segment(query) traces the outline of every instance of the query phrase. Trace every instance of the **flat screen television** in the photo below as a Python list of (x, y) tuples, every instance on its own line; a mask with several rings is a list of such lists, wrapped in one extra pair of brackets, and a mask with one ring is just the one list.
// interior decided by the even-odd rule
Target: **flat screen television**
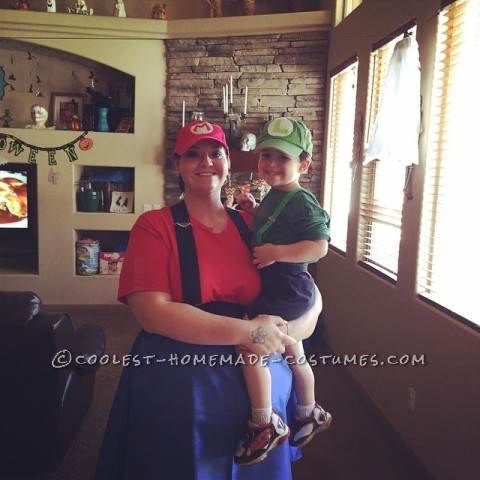
[(17, 243), (21, 245), (36, 243), (37, 237), (37, 165), (28, 163), (8, 163), (0, 165), (0, 242), (3, 246)]

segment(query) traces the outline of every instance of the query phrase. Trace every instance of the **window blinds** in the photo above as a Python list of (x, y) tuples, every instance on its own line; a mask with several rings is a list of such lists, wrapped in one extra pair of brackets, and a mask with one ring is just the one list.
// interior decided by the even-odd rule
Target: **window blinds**
[[(362, 184), (360, 200), (360, 225), (357, 258), (395, 280), (398, 269), (398, 259), (401, 231), (403, 199), (403, 189), (405, 178), (405, 168), (403, 164), (392, 162), (385, 162), (374, 160), (363, 166), (362, 175)], [(372, 137), (379, 110), (390, 58), (398, 41), (402, 39), (402, 34), (385, 43), (371, 53), (370, 62), (368, 103), (367, 107), (365, 144), (368, 145)]]
[(480, 263), (480, 250), (478, 246), (478, 205), (480, 198), (478, 186), (480, 179), (480, 161), (478, 151), (478, 122), (471, 119), (472, 113), (477, 114), (480, 108), (480, 95), (478, 84), (480, 69), (480, 2), (476, 0), (460, 0), (450, 4), (439, 14), (439, 22), (434, 84), (421, 225), (421, 233), (417, 285), (417, 291), (421, 296), (475, 324), (480, 326), (480, 304), (476, 298)]
[(332, 219), (330, 232), (331, 236), (331, 244), (344, 252), (346, 252), (348, 219), (350, 206), (353, 151), (358, 61), (356, 56), (337, 74), (332, 74), (330, 82), (330, 100), (328, 136), (327, 145), (324, 196), (324, 207), (329, 212)]

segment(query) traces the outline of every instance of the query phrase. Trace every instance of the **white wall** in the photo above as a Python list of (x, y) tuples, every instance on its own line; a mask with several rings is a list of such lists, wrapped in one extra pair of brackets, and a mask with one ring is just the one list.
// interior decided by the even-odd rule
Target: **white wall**
[[(425, 154), (425, 138), (421, 139), (421, 166), (415, 169), (413, 184), (414, 199), (407, 203), (404, 213), (405, 233), (402, 238), (397, 286), (393, 285), (360, 267), (356, 260), (356, 250), (359, 185), (359, 173), (354, 186), (347, 253), (345, 257), (331, 251), (319, 264), (317, 281), (324, 298), (327, 342), (338, 355), (373, 354), (384, 360), (389, 355), (417, 354), (425, 356), (428, 365), (407, 366), (347, 367), (351, 373), (382, 413), (435, 477), (440, 480), (477, 480), (480, 475), (480, 334), (419, 300), (415, 294), (416, 251), (419, 234), (419, 215)], [(372, 44), (394, 31), (411, 20), (416, 19), (422, 74), (423, 116), (428, 118), (432, 77), (430, 73), (433, 65), (437, 14), (441, 3), (435, 0), (364, 0), (362, 4), (331, 33), (329, 68), (334, 68), (356, 53), (359, 57), (359, 75), (357, 107), (365, 113), (368, 72), (368, 60)], [(416, 413), (409, 412), (407, 402), (409, 386), (416, 390)]]

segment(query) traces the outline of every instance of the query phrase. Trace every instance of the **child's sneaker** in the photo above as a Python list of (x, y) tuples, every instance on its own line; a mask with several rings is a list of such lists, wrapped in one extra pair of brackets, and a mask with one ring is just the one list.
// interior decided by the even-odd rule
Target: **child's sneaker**
[(316, 403), (312, 415), (305, 419), (299, 419), (295, 413), (295, 425), (292, 436), (290, 439), (290, 445), (297, 447), (302, 447), (312, 440), (314, 435), (328, 429), (332, 421), (332, 416)]
[(249, 420), (248, 425), (249, 429), (246, 434), (245, 438), (242, 445), (237, 451), (234, 456), (235, 463), (243, 466), (252, 465), (264, 460), (270, 451), (284, 442), (288, 437), (290, 433), (288, 426), (282, 420), (275, 411), (273, 411), (270, 424), (260, 426)]

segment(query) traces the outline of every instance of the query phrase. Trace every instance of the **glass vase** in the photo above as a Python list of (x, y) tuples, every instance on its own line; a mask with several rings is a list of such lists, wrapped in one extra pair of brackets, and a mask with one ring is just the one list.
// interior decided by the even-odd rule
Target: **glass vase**
[(97, 109), (98, 115), (98, 119), (96, 129), (96, 131), (103, 132), (109, 132), (109, 128), (107, 116), (108, 116), (108, 108), (104, 107), (102, 107)]

